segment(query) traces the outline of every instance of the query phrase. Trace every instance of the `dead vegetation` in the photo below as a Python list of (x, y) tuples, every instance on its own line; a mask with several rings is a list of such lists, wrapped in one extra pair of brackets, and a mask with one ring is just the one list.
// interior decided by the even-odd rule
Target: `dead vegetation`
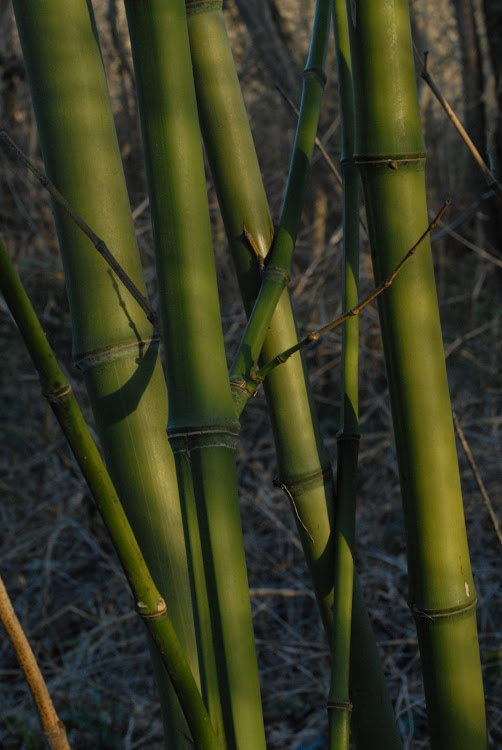
[[(77, 468), (40, 393), (38, 381), (9, 313), (0, 299), (1, 389), (0, 515), (0, 569), (75, 749), (161, 748), (161, 721), (142, 627), (134, 613), (125, 579)], [(324, 704), (328, 675), (328, 653), (287, 499), (273, 484), (275, 460), (265, 401), (260, 393), (245, 410), (238, 456), (242, 513), (269, 746), (272, 750), (322, 750), (326, 719)], [(426, 719), (415, 630), (406, 601), (406, 554), (390, 414), (376, 308), (369, 308), (361, 315), (361, 449), (357, 565), (387, 673), (405, 749), (427, 748)], [(502, 515), (502, 412), (500, 267), (463, 244), (465, 240), (502, 260), (502, 248), (489, 243), (488, 215), (482, 202), (456, 230), (461, 240), (445, 233), (433, 244), (453, 404), (499, 519)], [(60, 360), (69, 372), (82, 405), (88, 410), (82, 382), (71, 361), (71, 329), (49, 200), (23, 168), (1, 152), (0, 229)], [(321, 157), (316, 157), (303, 227), (299, 237), (291, 292), (301, 333), (320, 326), (340, 313), (341, 226), (339, 190)], [(459, 453), (472, 561), (479, 601), (478, 618), (485, 679), (489, 730), (493, 748), (502, 748), (502, 619), (501, 548), (462, 449)], [(274, 72), (262, 66), (232, 1), (226, 10), (273, 215), (278, 216), (296, 120), (274, 87)], [(133, 209), (140, 207), (146, 195), (124, 18), (117, 3), (96, 2), (115, 115)], [(0, 121), (38, 164), (37, 136), (9, 3), (0, 1)], [(0, 634), (0, 746), (6, 750), (36, 750), (44, 746), (32, 701), (6, 637)], [(457, 199), (444, 221), (451, 223), (469, 206), (462, 199), (462, 177), (469, 163), (441, 111), (421, 90), (431, 155), (430, 184), (431, 217), (454, 184)], [(306, 353), (327, 444), (334, 460), (338, 425), (340, 334), (336, 332), (324, 337)], [(226, 342), (231, 359), (244, 322), (216, 201), (208, 177)], [(339, 138), (333, 56), (320, 135), (336, 163)], [(157, 300), (148, 208), (136, 211), (137, 233), (152, 301)], [(453, 82), (447, 97), (461, 101), (458, 55), (440, 61), (441, 86)], [(421, 39), (440, 23), (427, 17), (428, 2), (415, 0), (416, 26)], [(367, 246), (363, 246), (361, 294), (373, 286)], [(450, 24), (449, 3), (443, 2), (441, 21)], [(454, 28), (448, 26), (447, 38), (455, 46)], [(289, 30), (293, 2), (283, 28)]]

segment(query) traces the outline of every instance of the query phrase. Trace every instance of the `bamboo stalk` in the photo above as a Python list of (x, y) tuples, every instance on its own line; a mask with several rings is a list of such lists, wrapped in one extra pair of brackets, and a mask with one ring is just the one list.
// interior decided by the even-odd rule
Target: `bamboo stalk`
[[(141, 306), (114, 277), (105, 260), (95, 252), (91, 242), (57, 204), (53, 205), (65, 272), (72, 320), (74, 358), (83, 371), (106, 463), (146, 562), (169, 609), (177, 633), (197, 680), (198, 670), (182, 517), (180, 511), (174, 462), (165, 432), (167, 397), (158, 351), (158, 342)], [(16, 1), (14, 7), (36, 116), (45, 166), (49, 179), (98, 237), (102, 237), (120, 265), (144, 297), (145, 289), (94, 21), (87, 0), (50, 0), (42, 5), (34, 0)], [(162, 703), (166, 738), (170, 748), (186, 750), (189, 731), (161, 659), (154, 655), (154, 667)]]
[[(343, 324), (342, 339), (340, 431), (337, 436), (337, 504), (335, 518), (334, 549), (334, 620), (333, 653), (328, 703), (329, 717), (329, 750), (348, 750), (353, 702), (350, 689), (350, 666), (352, 654), (359, 646), (351, 637), (354, 567), (353, 554), (355, 538), (355, 520), (359, 449), (358, 390), (359, 319), (354, 315)], [(359, 275), (359, 176), (353, 160), (354, 126), (352, 75), (345, 0), (336, 0), (332, 5), (338, 78), (342, 140), (341, 164), (343, 185), (343, 202), (342, 206), (343, 238), (342, 310), (350, 309), (357, 304)], [(392, 724), (388, 731), (386, 743), (391, 739)]]
[[(201, 128), (246, 311), (250, 314), (260, 287), (260, 264), (254, 255), (257, 250), (265, 260), (272, 240), (270, 216), (250, 129), (221, 12), (221, 3), (213, 3), (202, 12), (193, 13), (193, 3), (187, 3), (189, 33)], [(265, 380), (265, 391), (272, 423), (278, 463), (278, 485), (284, 489), (290, 501), (328, 639), (333, 638), (333, 568), (332, 535), (334, 511), (334, 484), (330, 463), (322, 438), (303, 358), (299, 353)], [(355, 722), (361, 725), (360, 735), (365, 738), (361, 748), (374, 748), (375, 737), (382, 737), (381, 746), (387, 749), (400, 747), (393, 715), (360, 587), (356, 587), (354, 599), (354, 624), (358, 646), (356, 666), (351, 673), (352, 688), (356, 694)], [(297, 333), (288, 293), (285, 289), (280, 298), (263, 345), (262, 359), (266, 361), (273, 358), (283, 347), (297, 342)], [(392, 725), (396, 741), (386, 729)], [(244, 223), (248, 237), (241, 231)]]
[[(402, 272), (388, 292), (378, 298), (388, 376), (405, 518), (409, 577), (409, 603), (416, 621), (422, 661), (432, 748), (447, 750), (486, 750), (487, 744), (483, 694), (475, 611), (476, 599), (467, 546), (455, 442), (429, 240), (418, 255)], [(354, 80), (356, 124), (355, 156), (362, 175), (376, 282), (385, 277), (398, 260), (399, 248), (411, 245), (427, 225), (424, 179), (425, 156), (416, 95), (408, 4), (405, 0), (384, 0), (376, 5), (368, 0), (357, 0), (347, 5)]]
[[(0, 240), (0, 289), (14, 318), (40, 377), (41, 387), (62, 429), (98, 507), (116, 550), (134, 596), (137, 610), (154, 642), (173, 685), (192, 733), (196, 746), (201, 749), (215, 750), (219, 748), (205, 707), (169, 615), (166, 604), (152, 578), (112, 482), (91, 436), (67, 378), (59, 366), (18, 276), (8, 256), (4, 243)], [(27, 663), (36, 683), (35, 691), (28, 676), (46, 734), (51, 726), (54, 736), (59, 725), (48, 700), (27, 643), (24, 647), (22, 664)], [(8, 632), (14, 632), (17, 644), (23, 640), (19, 628), (9, 627)]]
[(202, 153), (189, 46), (184, 0), (167, 3), (158, 0), (142, 3), (127, 0), (126, 5), (138, 90), (146, 164), (150, 191), (166, 357), (170, 409), (168, 433), (175, 454), (186, 528), (188, 533), (203, 693), (222, 747), (255, 750), (265, 747), (263, 722), (246, 570), (237, 497), (235, 447), (238, 430), (228, 379), (221, 326)]

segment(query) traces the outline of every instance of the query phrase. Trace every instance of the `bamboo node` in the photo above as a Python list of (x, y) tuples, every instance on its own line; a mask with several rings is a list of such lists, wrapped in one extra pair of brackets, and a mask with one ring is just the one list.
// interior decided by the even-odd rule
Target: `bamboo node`
[(50, 391), (43, 391), (44, 397), (51, 403), (55, 403), (59, 401), (70, 394), (72, 390), (70, 383), (66, 383), (56, 387)]
[(337, 442), (350, 441), (358, 443), (360, 442), (360, 433), (351, 433), (341, 430), (337, 432), (336, 437)]
[(328, 701), (327, 704), (327, 711), (346, 711), (351, 712), (353, 708), (352, 702), (348, 701)]
[(311, 66), (304, 69), (303, 73), (303, 77), (305, 78), (311, 75), (315, 77), (323, 87), (326, 84), (327, 78), (325, 71), (321, 67)]
[(144, 620), (150, 621), (161, 618), (165, 613), (167, 609), (164, 599), (161, 597), (157, 601), (154, 609), (150, 609), (148, 605), (141, 601), (137, 602), (136, 606), (136, 610), (139, 616)]
[(222, 0), (186, 0), (186, 10), (187, 16), (189, 16), (206, 11), (210, 11), (214, 9), (220, 10), (222, 5)]
[(286, 285), (289, 284), (291, 278), (289, 272), (283, 267), (276, 265), (270, 264), (265, 267), (265, 274), (269, 277), (276, 276), (283, 280)]
[(159, 342), (159, 338), (155, 336), (150, 338), (135, 339), (117, 344), (109, 347), (92, 351), (75, 357), (74, 364), (81, 372), (85, 372), (93, 368), (122, 357), (130, 356), (132, 350), (138, 350), (142, 355), (143, 360), (151, 346), (158, 346)]
[[(454, 617), (468, 612), (477, 606), (477, 595), (473, 599), (465, 605), (461, 605), (457, 607), (452, 607), (451, 609), (437, 610), (420, 609), (417, 605), (413, 604), (409, 605), (411, 612), (416, 619), (425, 619), (431, 621)], [(465, 580), (464, 582), (466, 594), (470, 599), (470, 588), (467, 582)]]
[(289, 495), (297, 491), (300, 491), (306, 487), (321, 485), (332, 478), (332, 469), (331, 464), (327, 464), (319, 471), (296, 478), (280, 477), (274, 478), (273, 482), (274, 486), (283, 489)]

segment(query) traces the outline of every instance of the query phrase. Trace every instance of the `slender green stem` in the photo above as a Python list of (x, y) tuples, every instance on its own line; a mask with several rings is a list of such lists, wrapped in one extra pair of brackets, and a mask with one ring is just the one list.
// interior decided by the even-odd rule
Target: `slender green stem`
[(282, 292), (289, 281), (291, 261), (304, 203), (308, 175), (317, 132), (321, 100), (325, 82), (324, 64), (330, 25), (330, 4), (328, 0), (317, 0), (314, 19), (311, 45), (304, 76), (301, 105), (294, 148), (278, 231), (271, 251), (265, 262), (261, 287), (232, 367), (230, 377), (235, 386), (234, 397), (238, 403), (242, 398), (242, 390), (254, 369), (259, 358), (272, 316)]
[[(338, 456), (337, 467), (337, 500), (334, 539), (334, 628), (330, 687), (328, 700), (329, 716), (329, 750), (348, 750), (349, 744), (351, 715), (353, 706), (350, 691), (350, 669), (352, 651), (358, 649), (358, 643), (351, 643), (354, 566), (353, 558), (359, 442), (358, 398), (359, 319), (353, 315), (344, 323), (342, 335), (341, 388), (341, 412), (340, 429), (337, 439)], [(342, 133), (343, 225), (343, 253), (342, 308), (347, 309), (354, 307), (358, 300), (359, 258), (359, 175), (353, 161), (354, 113), (350, 51), (345, 0), (333, 0), (333, 14)], [(386, 744), (390, 747), (394, 738), (387, 735)]]
[(91, 436), (67, 378), (59, 366), (18, 276), (9, 258), (4, 244), (0, 239), (0, 288), (15, 320), (39, 375), (43, 394), (50, 403), (98, 507), (110, 535), (133, 593), (137, 610), (155, 642), (180, 702), (197, 747), (201, 750), (218, 750), (219, 746), (207, 712), (167, 610), (167, 606), (152, 578), (112, 482)]
[[(329, 169), (335, 178), (341, 189), (342, 186), (342, 178), (341, 174), (334, 163), (323, 144), (322, 139), (318, 136), (315, 137), (315, 143)], [(300, 113), (300, 111), (292, 100), (280, 86), (276, 83), (276, 88), (290, 108), (298, 118)]]

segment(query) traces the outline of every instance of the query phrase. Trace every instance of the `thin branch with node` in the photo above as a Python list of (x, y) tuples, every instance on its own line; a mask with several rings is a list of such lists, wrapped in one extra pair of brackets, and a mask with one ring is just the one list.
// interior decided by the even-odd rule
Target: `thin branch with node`
[(326, 333), (340, 325), (350, 318), (359, 314), (362, 310), (385, 290), (389, 288), (407, 261), (413, 256), (420, 245), (438, 224), (446, 208), (452, 203), (450, 198), (444, 203), (439, 212), (427, 228), (394, 269), (390, 275), (386, 278), (365, 298), (355, 306), (328, 324), (317, 330), (311, 332), (296, 344), (278, 355), (263, 367), (251, 376), (252, 381), (259, 384), (279, 365), (284, 363), (294, 354), (319, 338)]
[(469, 444), (461, 427), (455, 412), (453, 412), (453, 420), (455, 429), (480, 491), (488, 511), (496, 534), (501, 545), (502, 545), (502, 530), (494, 510), (493, 505), (483, 482), (475, 460), (470, 448)]
[(502, 202), (502, 186), (485, 162), (452, 108), (442, 93), (429, 72), (427, 64), (429, 52), (425, 51), (423, 61), (423, 66), (420, 74), (422, 78), (427, 84), (445, 111), (474, 158), (484, 175), (488, 186), (492, 190)]
[(140, 291), (110, 251), (103, 239), (99, 238), (62, 194), (58, 190), (44, 173), (38, 170), (33, 163), (13, 140), (5, 130), (0, 130), (0, 138), (5, 144), (25, 165), (35, 176), (39, 182), (49, 193), (53, 199), (66, 213), (90, 240), (96, 249), (111, 268), (145, 313), (150, 322), (157, 328), (157, 314), (147, 299)]

